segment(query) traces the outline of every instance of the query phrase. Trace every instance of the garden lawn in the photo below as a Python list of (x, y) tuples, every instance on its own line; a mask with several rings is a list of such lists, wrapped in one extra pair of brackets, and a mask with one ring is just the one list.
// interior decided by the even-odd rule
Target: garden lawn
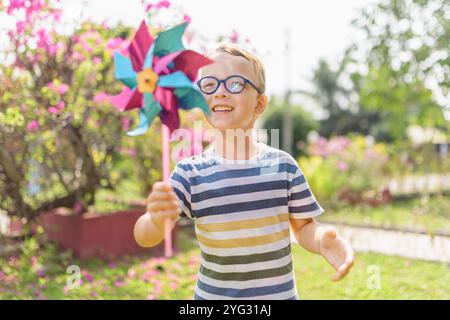
[(441, 231), (446, 233), (450, 233), (450, 200), (448, 196), (433, 196), (420, 199), (398, 200), (388, 205), (376, 207), (360, 206), (348, 206), (340, 208), (325, 208), (325, 213), (318, 219), (321, 221), (329, 221), (348, 224), (368, 224), (380, 227), (404, 227), (417, 229), (426, 231), (430, 233)]
[[(199, 263), (199, 250), (190, 230), (182, 230), (179, 235), (180, 252), (170, 259), (141, 256), (137, 257), (128, 257), (107, 263), (96, 259), (81, 262), (68, 252), (61, 252), (53, 245), (47, 243), (43, 248), (35, 238), (30, 238), (24, 243), (23, 252), (20, 256), (7, 259), (0, 259), (0, 299), (192, 299)], [(307, 252), (297, 245), (293, 245), (293, 254), (297, 285), (301, 299), (450, 299), (450, 288), (446, 284), (450, 283), (450, 270), (448, 265), (386, 256), (371, 253), (357, 254), (355, 264), (350, 274), (341, 282), (331, 282), (333, 270), (323, 258)], [(68, 287), (67, 282), (71, 274), (67, 273), (67, 268), (71, 265), (78, 265), (81, 271), (81, 287), (74, 289)], [(370, 284), (373, 284), (374, 268), (380, 271), (380, 289), (370, 289)]]

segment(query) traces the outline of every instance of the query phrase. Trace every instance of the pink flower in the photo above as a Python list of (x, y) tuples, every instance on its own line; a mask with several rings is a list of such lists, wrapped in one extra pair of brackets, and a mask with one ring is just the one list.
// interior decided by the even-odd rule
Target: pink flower
[(236, 30), (233, 30), (231, 35), (230, 37), (230, 41), (233, 43), (237, 43), (239, 38), (239, 36)]
[(127, 131), (129, 129), (130, 125), (130, 117), (125, 117), (121, 119), (122, 129), (123, 131)]
[(25, 23), (22, 21), (18, 21), (16, 24), (17, 33), (20, 34), (22, 34), (24, 32), (25, 28)]
[(94, 279), (94, 277), (87, 271), (83, 271), (83, 274), (87, 282), (88, 281), (90, 283), (92, 283)]
[(119, 280), (120, 281), (115, 281), (114, 284), (115, 287), (122, 287), (126, 285), (127, 284), (123, 281)]
[(48, 108), (48, 112), (52, 114), (58, 114), (60, 110), (61, 111), (65, 107), (65, 103), (62, 101), (60, 102), (54, 107), (50, 107)]
[(73, 212), (76, 214), (81, 214), (83, 211), (83, 207), (80, 202), (76, 202), (73, 208)]
[(184, 13), (183, 20), (184, 21), (188, 23), (192, 22), (191, 21), (191, 17), (189, 15), (185, 14)]
[(172, 290), (176, 290), (178, 286), (178, 284), (174, 282), (172, 282), (170, 283), (170, 287)]
[(39, 128), (39, 124), (37, 120), (33, 120), (28, 123), (27, 128), (28, 132), (34, 132), (38, 130)]
[(60, 94), (60, 95), (64, 95), (68, 90), (69, 88), (67, 84), (63, 83), (61, 85), (57, 86), (52, 82), (51, 82), (47, 84), (47, 87), (54, 92)]
[(344, 162), (340, 161), (338, 164), (338, 168), (339, 170), (344, 172), (348, 170), (348, 164)]
[(57, 88), (57, 92), (62, 95), (66, 93), (68, 90), (68, 85), (63, 83), (64, 84), (62, 84)]
[(156, 4), (156, 8), (158, 9), (165, 8), (169, 8), (171, 4), (169, 1), (165, 0), (161, 1)]

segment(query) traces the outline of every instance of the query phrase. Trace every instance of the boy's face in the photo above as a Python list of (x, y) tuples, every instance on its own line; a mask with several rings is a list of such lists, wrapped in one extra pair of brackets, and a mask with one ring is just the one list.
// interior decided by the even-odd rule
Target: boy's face
[[(249, 83), (242, 92), (234, 94), (227, 91), (222, 82), (215, 93), (209, 94), (203, 94), (212, 112), (212, 114), (206, 118), (212, 127), (221, 131), (225, 132), (226, 129), (240, 129), (247, 130), (253, 128), (256, 119), (265, 109), (267, 102), (267, 97), (258, 93)], [(240, 56), (234, 56), (227, 53), (220, 52), (208, 57), (215, 62), (200, 69), (200, 78), (212, 76), (220, 80), (224, 79), (232, 75), (239, 75), (249, 80), (258, 87), (259, 85), (255, 72), (253, 70), (251, 62)], [(219, 111), (215, 108), (219, 106), (226, 106), (231, 107), (232, 111)]]

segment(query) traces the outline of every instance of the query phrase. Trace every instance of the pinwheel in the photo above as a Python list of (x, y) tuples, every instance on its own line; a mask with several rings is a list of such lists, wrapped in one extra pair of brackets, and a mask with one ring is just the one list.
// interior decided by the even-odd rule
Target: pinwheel
[[(115, 70), (115, 77), (126, 86), (121, 93), (107, 99), (121, 112), (139, 108), (139, 123), (136, 129), (126, 134), (133, 136), (144, 134), (148, 129), (154, 119), (158, 116), (161, 120), (163, 140), (162, 156), (163, 170), (163, 180), (168, 181), (170, 173), (170, 133), (179, 127), (180, 122), (177, 108), (188, 110), (197, 107), (207, 114), (211, 112), (205, 100), (194, 84), (197, 77), (198, 69), (213, 62), (195, 51), (185, 49), (181, 40), (188, 23), (184, 23), (167, 30), (159, 32), (155, 39), (151, 35), (144, 20), (140, 26), (128, 48), (129, 58), (116, 51), (114, 56)], [(170, 221), (165, 222), (165, 256), (172, 256), (171, 231)]]

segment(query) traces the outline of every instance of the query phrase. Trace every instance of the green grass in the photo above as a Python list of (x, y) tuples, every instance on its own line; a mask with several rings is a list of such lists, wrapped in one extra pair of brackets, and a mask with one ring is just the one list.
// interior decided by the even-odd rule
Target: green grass
[[(23, 252), (19, 257), (0, 260), (0, 299), (192, 299), (199, 263), (199, 250), (191, 233), (185, 230), (179, 233), (180, 252), (174, 257), (170, 259), (157, 258), (148, 256), (128, 257), (109, 263), (95, 259), (80, 261), (67, 252), (58, 251), (56, 247), (50, 244), (40, 245), (36, 238), (29, 239), (24, 243)], [(331, 282), (333, 270), (323, 258), (307, 252), (297, 245), (293, 245), (293, 254), (297, 285), (301, 299), (450, 299), (450, 270), (448, 265), (444, 264), (392, 257), (371, 253), (357, 254), (355, 264), (350, 274), (341, 282)], [(64, 289), (70, 276), (66, 269), (71, 265), (78, 265), (81, 270), (82, 285), (76, 289)], [(370, 273), (373, 266), (380, 269), (380, 289), (370, 289), (367, 284), (374, 275)]]
[(405, 227), (425, 230), (431, 233), (438, 231), (450, 232), (450, 198), (443, 196), (433, 196), (420, 199), (398, 200), (389, 205), (376, 207), (358, 206), (326, 209), (324, 214), (318, 219), (324, 221), (328, 220), (331, 221), (352, 224), (358, 223), (369, 224), (376, 226), (395, 227)]

